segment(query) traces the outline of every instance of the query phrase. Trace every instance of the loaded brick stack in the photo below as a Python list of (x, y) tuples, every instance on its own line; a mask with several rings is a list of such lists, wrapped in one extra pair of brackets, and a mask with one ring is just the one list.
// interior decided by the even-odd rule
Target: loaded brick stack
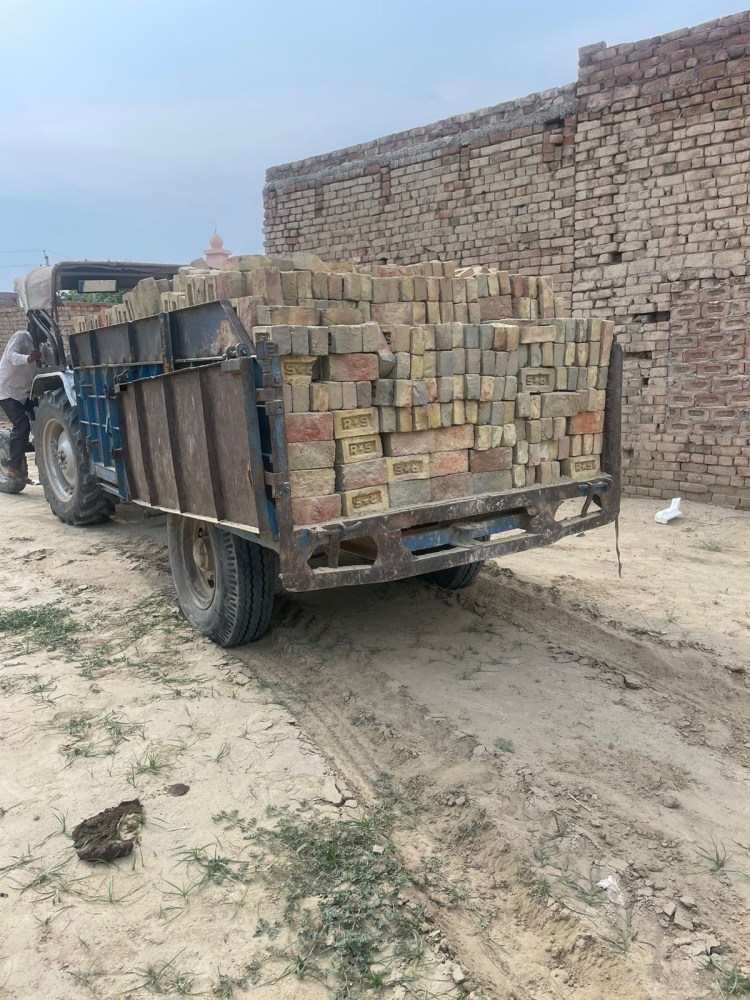
[(230, 299), (254, 341), (271, 340), (278, 348), (284, 385), (285, 419), (294, 521), (303, 524), (419, 506), (432, 502), (593, 476), (600, 472), (608, 366), (614, 324), (597, 319), (564, 318), (548, 279), (511, 275), (489, 266), (458, 268), (449, 263), (435, 262), (398, 267), (324, 263), (312, 254), (301, 254), (288, 259), (253, 256), (227, 259), (220, 272), (183, 267), (168, 289), (147, 278), (104, 321), (116, 322), (221, 298)]

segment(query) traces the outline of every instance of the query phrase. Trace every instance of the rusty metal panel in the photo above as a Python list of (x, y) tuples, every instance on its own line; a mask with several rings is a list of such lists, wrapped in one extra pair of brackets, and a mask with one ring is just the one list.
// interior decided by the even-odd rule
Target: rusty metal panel
[(218, 478), (222, 486), (225, 519), (233, 522), (258, 524), (253, 493), (249, 487), (251, 462), (248, 434), (243, 430), (246, 426), (245, 402), (242, 381), (239, 375), (230, 375), (213, 366), (209, 368), (198, 369), (203, 373), (204, 399), (208, 411), (207, 426), (219, 430), (214, 435), (213, 448)]
[(152, 502), (158, 506), (173, 509), (179, 509), (179, 502), (177, 492), (175, 467), (179, 464), (179, 454), (173, 455), (163, 379), (151, 379), (134, 383), (133, 388), (141, 414), (149, 414), (146, 420), (139, 420), (139, 428), (145, 432), (146, 447), (145, 452), (150, 458), (150, 485), (154, 498)]
[(124, 455), (130, 497), (160, 508), (257, 529), (256, 485), (262, 492), (264, 485), (251, 482), (251, 454), (253, 435), (248, 432), (246, 380), (240, 367), (228, 370), (226, 365), (216, 364), (178, 371), (121, 385), (117, 394), (123, 438)]

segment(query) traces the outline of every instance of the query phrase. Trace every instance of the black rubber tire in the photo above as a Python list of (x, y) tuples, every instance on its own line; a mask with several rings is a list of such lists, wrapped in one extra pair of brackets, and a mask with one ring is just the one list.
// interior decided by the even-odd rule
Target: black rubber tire
[[(37, 466), (40, 480), (49, 506), (58, 518), (65, 523), (75, 526), (93, 525), (107, 521), (113, 512), (116, 504), (115, 499), (103, 489), (92, 473), (84, 449), (76, 408), (71, 405), (64, 390), (60, 388), (43, 393), (37, 409), (33, 425)], [(69, 442), (75, 481), (68, 496), (55, 483), (60, 481), (60, 474), (48, 466), (49, 457), (46, 453), (45, 435), (53, 421), (65, 430)]]
[[(23, 480), (7, 477), (7, 468), (10, 451), (10, 431), (4, 429), (0, 429), (0, 492), (8, 494), (20, 494), (27, 484), (25, 476)], [(24, 458), (24, 472), (27, 473), (26, 462)]]
[[(186, 618), (197, 630), (220, 646), (226, 648), (257, 641), (267, 632), (271, 621), (277, 572), (275, 553), (257, 544), (207, 522), (179, 515), (169, 514), (167, 522), (168, 546), (172, 575), (179, 604)], [(192, 542), (196, 530), (201, 530), (205, 545), (210, 545), (213, 579), (209, 593), (201, 600), (194, 582), (197, 564), (193, 555)]]
[(436, 571), (422, 575), (421, 579), (442, 589), (453, 590), (463, 589), (473, 584), (486, 561), (481, 560), (476, 562), (456, 567)]

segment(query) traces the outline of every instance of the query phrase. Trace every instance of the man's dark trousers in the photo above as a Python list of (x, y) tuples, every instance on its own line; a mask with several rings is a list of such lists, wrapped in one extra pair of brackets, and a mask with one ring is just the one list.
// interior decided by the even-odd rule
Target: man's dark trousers
[(11, 398), (0, 399), (0, 406), (3, 410), (12, 424), (12, 428), (9, 443), (9, 466), (15, 470), (23, 470), (26, 447), (28, 445), (31, 425), (27, 405)]

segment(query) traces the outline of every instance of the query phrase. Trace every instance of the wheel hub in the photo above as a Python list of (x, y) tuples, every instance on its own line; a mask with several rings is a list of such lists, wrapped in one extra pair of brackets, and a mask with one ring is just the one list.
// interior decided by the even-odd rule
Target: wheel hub
[(184, 548), (188, 572), (188, 577), (194, 599), (199, 606), (206, 608), (210, 606), (214, 598), (216, 582), (216, 573), (214, 551), (211, 537), (205, 524), (195, 521), (189, 521), (186, 527), (186, 534)]
[(41, 451), (50, 486), (58, 498), (67, 503), (74, 495), (78, 481), (78, 469), (74, 446), (66, 427), (58, 420), (51, 418), (45, 422), (42, 431)]
[(206, 574), (209, 568), (210, 558), (205, 539), (199, 536), (193, 544), (193, 557), (197, 568), (202, 574)]
[(57, 442), (57, 458), (58, 464), (63, 475), (68, 483), (73, 486), (75, 482), (75, 460), (72, 446), (69, 436), (64, 430)]

